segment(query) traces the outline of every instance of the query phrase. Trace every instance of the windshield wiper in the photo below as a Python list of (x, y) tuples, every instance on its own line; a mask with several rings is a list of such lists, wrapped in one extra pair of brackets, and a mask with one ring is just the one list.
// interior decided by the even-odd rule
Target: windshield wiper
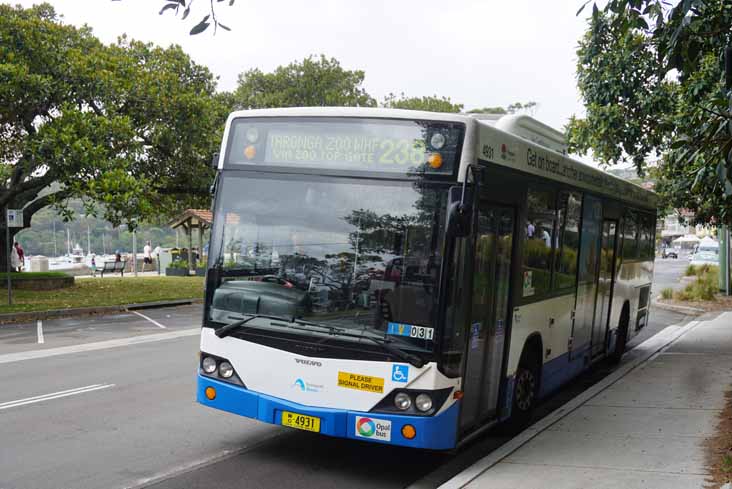
[[(256, 314), (251, 314), (246, 317), (232, 323), (226, 325), (215, 330), (216, 337), (223, 338), (231, 334), (235, 330), (239, 328), (248, 322), (256, 318), (262, 318), (281, 321), (287, 321), (287, 319), (279, 316)], [(231, 319), (232, 317), (228, 317)]]
[(409, 363), (417, 368), (420, 368), (424, 366), (426, 362), (419, 356), (405, 351), (392, 345), (392, 340), (376, 337), (347, 333), (346, 330), (319, 324), (312, 323), (318, 326), (326, 328), (332, 328), (337, 331), (331, 333), (337, 336), (342, 336), (360, 339), (367, 339), (380, 346), (389, 353), (398, 358)]
[(299, 319), (294, 319), (286, 323), (282, 322), (272, 322), (271, 324), (279, 326), (286, 326), (295, 329), (311, 331), (311, 329), (307, 328), (296, 328), (293, 324), (318, 328), (324, 329), (330, 334), (336, 335), (337, 334), (341, 334), (345, 332), (345, 329), (318, 323), (303, 320)]
[(383, 347), (386, 351), (418, 368), (422, 368), (425, 364), (425, 361), (417, 355), (409, 353), (396, 347), (391, 345), (391, 340), (368, 336), (358, 335), (349, 335), (355, 337), (367, 339)]

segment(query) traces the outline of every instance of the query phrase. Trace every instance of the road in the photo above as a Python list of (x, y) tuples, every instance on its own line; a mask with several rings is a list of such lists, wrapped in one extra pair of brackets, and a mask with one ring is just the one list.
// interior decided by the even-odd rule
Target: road
[(689, 259), (688, 255), (684, 254), (677, 259), (665, 259), (657, 258), (655, 263), (654, 278), (652, 289), (653, 298), (658, 296), (664, 288), (672, 288), (677, 289), (681, 287), (678, 279), (683, 275), (686, 268), (689, 264)]
[[(434, 487), (507, 440), (506, 436), (493, 431), (453, 454), (432, 453), (329, 438), (260, 423), (202, 407), (194, 402), (198, 326), (201, 314), (200, 306), (186, 306), (95, 318), (57, 320), (0, 327), (0, 431), (0, 489), (155, 487), (162, 488), (319, 487)], [(546, 415), (608, 373), (610, 366), (602, 364), (544, 402), (537, 416)], [(667, 326), (686, 320), (682, 315), (654, 309), (649, 326), (631, 347)]]

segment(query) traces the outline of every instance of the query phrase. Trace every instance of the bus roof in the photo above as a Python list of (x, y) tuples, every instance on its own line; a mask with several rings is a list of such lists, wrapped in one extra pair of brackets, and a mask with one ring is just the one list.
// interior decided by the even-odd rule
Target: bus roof
[(629, 202), (654, 210), (657, 205), (657, 196), (654, 192), (574, 159), (566, 154), (566, 146), (562, 141), (562, 133), (528, 116), (522, 115), (512, 115), (484, 117), (474, 115), (382, 108), (348, 107), (293, 107), (244, 110), (232, 112), (228, 117), (219, 160), (219, 169), (223, 166), (224, 145), (228, 138), (228, 132), (232, 121), (237, 118), (290, 117), (332, 117), (398, 119), (456, 122), (466, 124), (466, 137), (457, 181), (463, 181), (468, 165), (479, 159), (609, 196), (620, 201)]

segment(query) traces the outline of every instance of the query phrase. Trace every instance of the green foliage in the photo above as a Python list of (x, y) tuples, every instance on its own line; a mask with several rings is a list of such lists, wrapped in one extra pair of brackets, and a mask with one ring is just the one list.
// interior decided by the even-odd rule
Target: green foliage
[(526, 112), (532, 114), (537, 110), (538, 104), (534, 101), (529, 101), (525, 103), (518, 102), (512, 103), (505, 107), (495, 106), (497, 107), (487, 107), (471, 109), (466, 113), (473, 114), (496, 114), (500, 115), (509, 114), (514, 114), (522, 112)]
[(705, 265), (695, 270), (697, 277), (695, 281), (688, 285), (681, 291), (675, 292), (674, 299), (682, 301), (712, 301), (716, 300), (716, 295), (719, 290), (718, 283), (718, 267)]
[(408, 97), (402, 92), (398, 98), (395, 94), (391, 93), (383, 100), (382, 105), (387, 108), (391, 108), (437, 112), (454, 113), (459, 113), (463, 108), (463, 104), (456, 104), (451, 101), (449, 97), (428, 96), (418, 97)]
[(233, 96), (237, 109), (251, 109), (275, 107), (343, 106), (373, 107), (377, 103), (362, 87), (364, 72), (359, 70), (351, 71), (343, 69), (337, 60), (320, 55), (319, 57), (309, 56), (301, 62), (294, 62), (286, 66), (280, 66), (271, 73), (265, 73), (258, 69), (253, 69), (239, 75), (238, 86)]
[(466, 113), (473, 114), (496, 114), (500, 115), (509, 114), (505, 107), (495, 106), (497, 107), (487, 107), (471, 109)]
[[(24, 223), (28, 226), (37, 211), (50, 204), (54, 205), (70, 220), (74, 214), (67, 204), (69, 198), (83, 198), (88, 213), (102, 208), (104, 217), (115, 225), (125, 223), (134, 226), (137, 219), (169, 213), (184, 207), (206, 205), (212, 173), (207, 163), (220, 142), (220, 133), (228, 110), (226, 97), (215, 95), (215, 79), (206, 67), (195, 64), (177, 45), (165, 49), (122, 37), (114, 45), (103, 45), (87, 27), (78, 28), (63, 23), (49, 4), (27, 8), (0, 5), (0, 124), (3, 129), (0, 139), (0, 161), (8, 162), (0, 175), (0, 205), (24, 209)], [(103, 207), (94, 207), (94, 202), (104, 203)]]
[[(52, 256), (66, 253), (66, 239), (70, 235), (72, 248), (77, 242), (86, 253), (91, 251), (96, 254), (110, 254), (116, 250), (131, 251), (133, 236), (126, 226), (114, 227), (112, 223), (92, 214), (87, 214), (83, 202), (77, 199), (71, 199), (65, 204), (75, 218), (64, 223), (63, 216), (52, 207), (47, 207), (33, 215), (31, 228), (27, 228), (18, 233), (15, 237), (22, 245), (27, 255), (41, 255)], [(153, 247), (160, 246), (167, 249), (176, 245), (176, 232), (168, 226), (166, 216), (152, 217), (148, 220), (140, 222), (136, 227), (137, 243), (140, 251), (147, 240), (151, 241)], [(95, 214), (104, 215), (103, 210), (99, 210)], [(91, 249), (86, 249), (89, 243)]]
[(183, 269), (189, 269), (189, 264), (188, 260), (176, 260), (172, 262), (171, 262), (169, 266), (169, 268)]
[[(215, 34), (219, 28), (229, 31), (232, 29), (218, 21), (216, 6), (224, 0), (217, 0), (216, 4), (212, 1), (207, 4), (208, 8), (207, 13), (201, 19), (189, 32), (190, 35), (196, 35), (205, 31), (213, 23)], [(181, 12), (181, 20), (185, 20), (189, 16), (194, 0), (189, 0), (187, 4), (184, 0), (164, 0), (163, 5), (158, 14), (162, 15), (166, 12), (174, 13), (177, 17)], [(228, 6), (232, 6), (236, 0), (228, 0)]]
[(669, 288), (666, 288), (662, 289), (661, 294), (662, 299), (668, 300), (673, 298), (673, 294), (674, 292), (673, 288), (667, 287)]
[(583, 153), (590, 150), (604, 164), (632, 161), (642, 174), (648, 158), (661, 155), (656, 189), (667, 208), (685, 208), (693, 211), (697, 222), (732, 222), (732, 169), (725, 159), (732, 149), (732, 139), (726, 126), (729, 115), (728, 102), (723, 83), (723, 50), (729, 43), (732, 30), (732, 4), (724, 0), (669, 2), (662, 0), (610, 0), (602, 10), (595, 5), (588, 29), (580, 44), (578, 52), (578, 85), (586, 106), (586, 118), (572, 118), (568, 127), (570, 149)]
[(685, 271), (685, 276), (693, 276), (697, 274), (697, 270), (695, 266), (693, 265), (688, 265)]

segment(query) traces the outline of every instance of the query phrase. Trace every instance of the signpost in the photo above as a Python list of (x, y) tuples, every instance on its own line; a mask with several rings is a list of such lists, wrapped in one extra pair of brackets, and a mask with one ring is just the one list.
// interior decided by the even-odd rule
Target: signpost
[(23, 228), (23, 215), (22, 210), (16, 209), (6, 209), (6, 229), (7, 255), (7, 277), (8, 299), (8, 305), (12, 305), (11, 273), (11, 261), (12, 247), (13, 245), (10, 239), (10, 228), (12, 227), (19, 228), (17, 227)]

